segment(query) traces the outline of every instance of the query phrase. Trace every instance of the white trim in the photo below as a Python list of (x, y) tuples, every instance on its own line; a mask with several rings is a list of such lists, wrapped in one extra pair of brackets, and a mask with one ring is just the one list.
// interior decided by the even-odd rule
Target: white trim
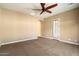
[[(29, 37), (31, 38), (20, 40), (10, 42), (2, 43), (1, 42), (0, 47), (3, 45), (11, 44), (14, 43), (21, 42), (25, 41), (38, 39), (38, 37)], [(79, 43), (73, 42), (62, 40), (57, 40), (59, 41), (68, 43), (72, 44), (79, 45)], [(52, 39), (54, 38), (48, 37), (44, 37), (42, 38)]]
[[(79, 43), (69, 41), (63, 40), (57, 40), (59, 41), (71, 44), (78, 45), (79, 45)], [(44, 38), (56, 40), (58, 39), (54, 39), (50, 37), (51, 38), (47, 37), (42, 37)]]
[(79, 43), (69, 41), (63, 40), (58, 40), (60, 41), (72, 44), (79, 45)]
[(53, 39), (53, 37), (49, 37), (41, 36), (42, 38)]
[(20, 40), (8, 42), (4, 43), (1, 43), (0, 46), (10, 44), (20, 42), (31, 40), (34, 40), (38, 38), (39, 37), (31, 37), (29, 38)]

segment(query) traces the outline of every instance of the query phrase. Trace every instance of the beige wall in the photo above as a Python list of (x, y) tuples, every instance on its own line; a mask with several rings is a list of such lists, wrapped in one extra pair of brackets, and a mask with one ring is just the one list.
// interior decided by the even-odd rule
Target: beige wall
[[(61, 40), (65, 40), (74, 41), (76, 40), (79, 41), (79, 8), (77, 8), (66, 12), (64, 12), (60, 14), (49, 17), (45, 19), (46, 20), (42, 22), (42, 28), (43, 26), (42, 31), (42, 36), (44, 37), (48, 36), (49, 37), (54, 35), (50, 32), (54, 31), (52, 30), (53, 28), (53, 24), (50, 23), (53, 23), (53, 20), (59, 18), (60, 18), (60, 32), (61, 36), (60, 34), (61, 38), (60, 36)], [(69, 40), (70, 39), (72, 40)]]
[(14, 40), (18, 41), (16, 40), (21, 40), (25, 38), (28, 39), (35, 37), (40, 36), (40, 33), (41, 25), (39, 20), (40, 19), (29, 15), (24, 14), (12, 11), (6, 9), (0, 8), (0, 41), (5, 43), (11, 41), (16, 41)]
[(46, 18), (45, 20), (40, 23), (39, 18), (31, 16), (32, 15), (21, 14), (23, 13), (16, 12), (9, 10), (1, 8), (0, 9), (0, 41), (4, 43), (11, 41), (13, 41), (17, 40), (15, 41), (20, 40), (25, 38), (28, 39), (34, 37), (41, 36), (49, 38), (53, 38), (53, 33), (52, 35), (53, 31), (52, 33), (53, 29), (53, 20), (59, 18), (60, 18), (60, 23), (61, 33), (60, 31), (61, 36), (61, 40), (67, 40), (72, 39), (69, 41), (73, 41), (75, 40), (79, 41), (78, 38), (79, 40), (79, 35), (78, 37), (79, 33), (79, 22), (78, 24), (79, 20), (79, 8), (71, 10), (72, 11), (69, 11), (56, 15)]
[(52, 36), (52, 32), (53, 34), (52, 29), (53, 29), (52, 26), (53, 25), (51, 20), (44, 19), (46, 20), (44, 21), (41, 22), (41, 27), (42, 35), (41, 33), (42, 37), (51, 38)]

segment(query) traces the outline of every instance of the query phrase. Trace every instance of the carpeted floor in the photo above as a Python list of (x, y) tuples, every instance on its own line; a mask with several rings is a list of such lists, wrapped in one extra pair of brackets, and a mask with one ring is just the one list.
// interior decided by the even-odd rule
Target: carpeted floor
[(22, 42), (11, 44), (5, 45), (1, 47), (0, 48), (0, 56), (78, 56), (79, 54), (79, 46), (78, 45), (74, 45), (65, 43), (55, 40), (51, 39), (53, 40), (48, 39), (40, 38), (39, 39), (33, 40)]

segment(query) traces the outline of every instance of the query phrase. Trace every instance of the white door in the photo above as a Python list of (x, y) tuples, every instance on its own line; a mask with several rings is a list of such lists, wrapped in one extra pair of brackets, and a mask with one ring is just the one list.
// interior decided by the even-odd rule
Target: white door
[(60, 38), (60, 21), (58, 20), (54, 20), (53, 23), (53, 38), (59, 40)]

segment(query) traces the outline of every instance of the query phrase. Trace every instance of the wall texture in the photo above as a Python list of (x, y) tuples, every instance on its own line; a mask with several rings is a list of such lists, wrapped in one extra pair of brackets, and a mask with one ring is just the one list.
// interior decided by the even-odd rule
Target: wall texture
[(43, 26), (42, 31), (42, 36), (44, 37), (48, 36), (48, 37), (52, 36), (53, 38), (52, 30), (53, 32), (52, 28), (53, 30), (53, 24), (52, 24), (54, 19), (56, 19), (60, 18), (59, 22), (60, 20), (60, 40), (62, 40), (71, 41), (76, 42), (74, 41), (79, 42), (79, 8), (77, 8), (66, 12), (63, 12), (63, 13), (52, 16), (45, 19), (46, 20), (42, 22), (42, 28)]
[(40, 36), (40, 33), (41, 25), (39, 20), (40, 19), (29, 15), (24, 14), (9, 10), (1, 8), (0, 9), (0, 40), (2, 43), (6, 43), (7, 42), (20, 40), (24, 39), (28, 39)]

